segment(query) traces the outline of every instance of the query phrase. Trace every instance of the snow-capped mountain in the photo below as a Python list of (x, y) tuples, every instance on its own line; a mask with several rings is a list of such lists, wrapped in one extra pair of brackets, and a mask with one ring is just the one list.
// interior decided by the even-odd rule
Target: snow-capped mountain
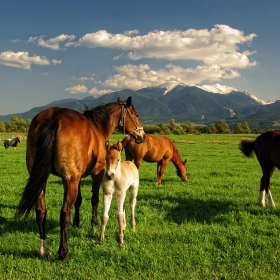
[(238, 90), (232, 87), (227, 86), (218, 84), (213, 84), (211, 85), (207, 85), (197, 86), (197, 87), (209, 92), (221, 94), (227, 94), (234, 91), (236, 91)]
[(25, 119), (31, 119), (39, 112), (45, 108), (55, 106), (70, 108), (78, 111), (83, 112), (85, 105), (89, 107), (95, 107), (103, 103), (115, 102), (119, 96), (124, 101), (131, 95), (133, 104), (138, 112), (142, 123), (144, 124), (159, 123), (168, 123), (172, 118), (177, 122), (184, 122), (188, 121), (209, 124), (221, 119), (225, 119), (229, 122), (239, 122), (243, 119), (253, 116), (257, 119), (257, 123), (255, 127), (267, 125), (273, 126), (273, 123), (279, 123), (280, 101), (275, 101), (266, 102), (258, 98), (248, 91), (240, 91), (234, 88), (217, 84), (215, 85), (192, 86), (179, 82), (173, 82), (154, 87), (145, 88), (135, 91), (127, 89), (106, 94), (97, 98), (91, 96), (80, 100), (76, 99), (58, 100), (44, 106), (34, 108), (27, 112), (4, 116), (0, 116), (0, 121), (9, 121), (12, 116), (19, 116)]

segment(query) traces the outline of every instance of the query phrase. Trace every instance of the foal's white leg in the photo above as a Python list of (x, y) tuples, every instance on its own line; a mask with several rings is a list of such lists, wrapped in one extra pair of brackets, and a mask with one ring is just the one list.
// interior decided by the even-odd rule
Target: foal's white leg
[(274, 201), (272, 197), (272, 195), (269, 189), (267, 193), (268, 197), (269, 205), (273, 207), (275, 207), (275, 205)]
[(260, 191), (259, 198), (259, 202), (260, 206), (265, 207), (265, 191), (263, 190), (264, 191)]
[(46, 239), (42, 240), (44, 239), (40, 239), (39, 246), (39, 253), (42, 257), (46, 256), (50, 256), (51, 255), (48, 247)]
[(136, 199), (138, 191), (138, 187), (131, 187), (130, 190), (130, 199), (131, 215), (131, 226), (133, 231), (135, 231), (136, 224), (135, 220), (135, 216), (134, 212), (135, 214)]
[(112, 199), (112, 195), (111, 193), (106, 195), (104, 193), (103, 196), (103, 208), (104, 206), (102, 217), (102, 223), (100, 237), (100, 242), (101, 244), (104, 240), (104, 236), (105, 230), (109, 217), (109, 215), (108, 215)]
[(119, 244), (121, 247), (124, 243), (124, 237), (123, 230), (125, 230), (126, 226), (125, 212), (124, 209), (124, 203), (126, 192), (126, 190), (123, 190), (123, 191), (120, 195), (116, 197), (117, 199), (117, 203), (118, 211), (117, 216), (119, 224)]

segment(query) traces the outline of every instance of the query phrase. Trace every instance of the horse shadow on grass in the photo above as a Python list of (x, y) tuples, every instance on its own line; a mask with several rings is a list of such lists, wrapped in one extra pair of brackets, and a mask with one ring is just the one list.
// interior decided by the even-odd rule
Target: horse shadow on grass
[(173, 222), (177, 224), (185, 223), (190, 221), (204, 224), (217, 223), (223, 223), (225, 218), (223, 218), (226, 214), (232, 211), (237, 211), (238, 205), (232, 201), (226, 200), (226, 199), (222, 201), (213, 199), (202, 199), (183, 197), (175, 197), (164, 194), (155, 193), (155, 194), (144, 195), (138, 194), (137, 200), (140, 205), (142, 202), (151, 201), (151, 203), (149, 203), (149, 207), (156, 208), (155, 211), (166, 212), (164, 219), (169, 222)]

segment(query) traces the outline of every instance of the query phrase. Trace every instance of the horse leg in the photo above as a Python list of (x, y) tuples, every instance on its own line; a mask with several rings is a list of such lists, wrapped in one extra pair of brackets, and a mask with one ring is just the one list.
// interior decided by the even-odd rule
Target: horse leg
[(98, 221), (97, 215), (98, 213), (99, 194), (100, 185), (103, 178), (104, 172), (106, 170), (102, 169), (98, 174), (90, 176), (92, 177), (92, 195), (91, 199), (92, 209), (92, 214), (91, 225), (97, 225)]
[(80, 223), (80, 212), (79, 212), (81, 204), (82, 204), (82, 197), (81, 192), (80, 183), (79, 181), (78, 191), (78, 195), (74, 205), (75, 207), (75, 215), (73, 221), (73, 226), (75, 227), (79, 227)]
[(135, 213), (136, 199), (138, 191), (138, 187), (130, 187), (130, 199), (131, 215), (131, 227), (134, 232), (136, 228), (135, 216)]
[(126, 193), (124, 189), (120, 195), (116, 197), (117, 199), (117, 206), (118, 210), (117, 215), (119, 226), (119, 243), (120, 247), (122, 247), (124, 243), (124, 237), (123, 230), (125, 230), (126, 226), (125, 212), (124, 207), (124, 205), (125, 197)]
[(102, 217), (102, 221), (100, 237), (99, 239), (100, 243), (103, 243), (105, 237), (104, 236), (105, 230), (109, 217), (109, 211), (112, 199), (112, 193), (108, 193), (110, 194), (103, 194), (103, 208), (104, 206)]
[(157, 185), (162, 185), (162, 179), (164, 172), (165, 169), (167, 165), (167, 162), (166, 161), (162, 159), (163, 160), (160, 160), (157, 164)]
[(271, 188), (270, 179), (275, 169), (275, 165), (274, 167), (272, 163), (269, 167), (262, 168), (263, 175), (260, 182), (260, 189), (259, 200), (259, 204), (263, 207), (265, 207), (265, 192), (267, 193), (270, 206), (275, 207), (275, 203), (274, 203), (270, 189)]
[[(275, 207), (275, 205), (274, 201), (272, 197), (271, 190), (271, 184), (269, 181), (269, 184), (266, 189), (266, 192), (268, 196), (269, 205), (273, 207)], [(270, 171), (270, 175), (269, 175), (271, 179), (272, 174), (273, 175), (275, 169), (275, 165)]]
[(46, 256), (50, 256), (50, 254), (46, 239), (46, 233), (45, 228), (46, 216), (47, 212), (45, 204), (45, 196), (44, 191), (42, 191), (37, 200), (36, 207), (36, 221), (38, 225), (40, 237), (39, 249), (39, 253), (42, 257)]
[(61, 236), (59, 250), (58, 249), (59, 258), (62, 260), (67, 260), (69, 259), (68, 250), (68, 228), (70, 220), (71, 213), (71, 209), (75, 202), (77, 198), (80, 178), (78, 180), (74, 180), (73, 177), (71, 181), (65, 181), (63, 182), (64, 188), (64, 200), (60, 215), (60, 228)]

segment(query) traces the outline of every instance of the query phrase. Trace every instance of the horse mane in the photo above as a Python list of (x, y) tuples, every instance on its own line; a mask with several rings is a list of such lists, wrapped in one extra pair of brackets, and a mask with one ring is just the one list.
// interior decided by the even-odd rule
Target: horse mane
[(108, 122), (110, 111), (112, 108), (112, 107), (116, 106), (117, 102), (112, 102), (110, 103), (97, 105), (99, 106), (92, 108), (85, 106), (85, 110), (83, 114), (86, 118), (93, 122), (102, 132), (103, 134), (108, 135), (109, 132), (108, 131), (109, 127)]
[(179, 151), (174, 143), (170, 140), (171, 143), (173, 147), (173, 158), (171, 160), (174, 164), (177, 163), (179, 163), (179, 160), (182, 164), (183, 162), (183, 160), (181, 156)]

